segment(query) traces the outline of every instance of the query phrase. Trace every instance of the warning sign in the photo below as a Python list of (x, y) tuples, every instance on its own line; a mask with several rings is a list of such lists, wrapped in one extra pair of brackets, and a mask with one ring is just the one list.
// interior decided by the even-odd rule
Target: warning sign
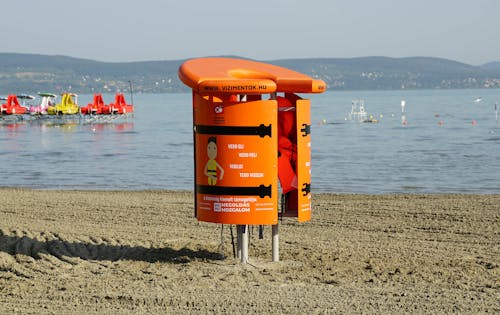
[(196, 215), (199, 220), (204, 221), (229, 224), (277, 224), (277, 149), (276, 132), (277, 110), (275, 101), (258, 100), (249, 102), (225, 101), (219, 99), (203, 97), (194, 93), (194, 135), (195, 143)]

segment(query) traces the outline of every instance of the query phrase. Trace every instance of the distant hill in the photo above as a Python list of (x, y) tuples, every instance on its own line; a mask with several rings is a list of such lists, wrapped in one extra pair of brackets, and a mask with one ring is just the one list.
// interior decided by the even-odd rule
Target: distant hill
[(488, 71), (500, 72), (500, 62), (491, 62), (483, 65), (480, 67)]
[(412, 89), (459, 88), (473, 88), (500, 87), (500, 71), (470, 65), (446, 59), (425, 57), (398, 58), (380, 57), (362, 57), (347, 59), (315, 59), (293, 60), (279, 60), (272, 62), (278, 65), (295, 69), (302, 72), (314, 75), (326, 81), (331, 89)]
[(136, 62), (113, 63), (74, 58), (65, 56), (54, 56), (27, 54), (0, 53), (0, 93), (17, 93), (35, 91), (71, 91), (81, 93), (106, 92), (114, 92), (119, 89), (124, 91), (129, 88), (129, 81), (134, 82), (134, 90), (145, 92), (177, 92), (184, 88), (177, 76), (177, 69), (184, 60), (170, 61), (158, 61)]
[[(111, 63), (61, 56), (53, 56), (32, 54), (0, 53), (0, 94), (17, 93), (35, 93), (39, 91), (58, 92), (69, 91), (80, 93), (127, 91), (132, 81), (134, 91), (150, 93), (186, 92), (190, 90), (179, 81), (177, 74), (178, 67), (186, 60), (130, 62)], [(363, 57), (361, 58), (324, 58), (271, 60), (266, 62), (285, 67), (322, 79), (327, 83), (330, 90), (393, 89), (433, 89), (456, 88), (500, 88), (500, 62), (491, 62), (478, 67), (446, 59), (425, 57), (398, 58), (380, 57)]]

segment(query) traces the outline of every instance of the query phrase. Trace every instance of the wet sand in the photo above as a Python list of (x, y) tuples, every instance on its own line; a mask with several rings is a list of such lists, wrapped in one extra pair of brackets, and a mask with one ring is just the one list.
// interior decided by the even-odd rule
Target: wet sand
[(319, 194), (313, 196), (313, 220), (304, 224), (288, 218), (280, 223), (280, 263), (271, 263), (271, 227), (264, 228), (264, 239), (259, 239), (256, 227), (250, 239), (249, 264), (243, 265), (233, 258), (230, 226), (222, 226), (198, 221), (193, 217), (193, 194), (188, 192), (150, 191), (131, 192), (49, 191), (14, 189), (0, 189), (0, 314), (73, 314), (189, 314), (193, 313), (352, 314), (450, 313), (475, 314), (500, 313), (500, 195), (353, 195)]

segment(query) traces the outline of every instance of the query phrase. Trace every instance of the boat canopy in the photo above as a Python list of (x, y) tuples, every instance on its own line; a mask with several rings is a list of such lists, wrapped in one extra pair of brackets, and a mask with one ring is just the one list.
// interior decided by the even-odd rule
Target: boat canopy
[(54, 98), (58, 95), (51, 93), (39, 92), (38, 95), (42, 97), (52, 97)]
[(17, 98), (19, 99), (26, 100), (24, 99), (28, 99), (32, 100), (36, 98), (35, 97), (31, 95), (25, 94), (21, 94), (17, 95)]

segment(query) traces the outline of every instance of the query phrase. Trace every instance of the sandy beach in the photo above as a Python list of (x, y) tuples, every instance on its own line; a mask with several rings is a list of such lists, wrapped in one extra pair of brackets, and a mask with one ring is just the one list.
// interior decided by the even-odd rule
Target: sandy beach
[(0, 314), (193, 314), (197, 313), (260, 314), (399, 314), (404, 313), (427, 314), (498, 314), (500, 310), (500, 195), (367, 195), (313, 194), (313, 220), (304, 224), (288, 217), (280, 223), (280, 263), (271, 262), (271, 229), (266, 225), (263, 239), (258, 238), (257, 227), (252, 233), (249, 253), (250, 263), (243, 265), (233, 257), (231, 227), (197, 221), (193, 216), (193, 194), (189, 192), (149, 191), (50, 191), (0, 188)]

